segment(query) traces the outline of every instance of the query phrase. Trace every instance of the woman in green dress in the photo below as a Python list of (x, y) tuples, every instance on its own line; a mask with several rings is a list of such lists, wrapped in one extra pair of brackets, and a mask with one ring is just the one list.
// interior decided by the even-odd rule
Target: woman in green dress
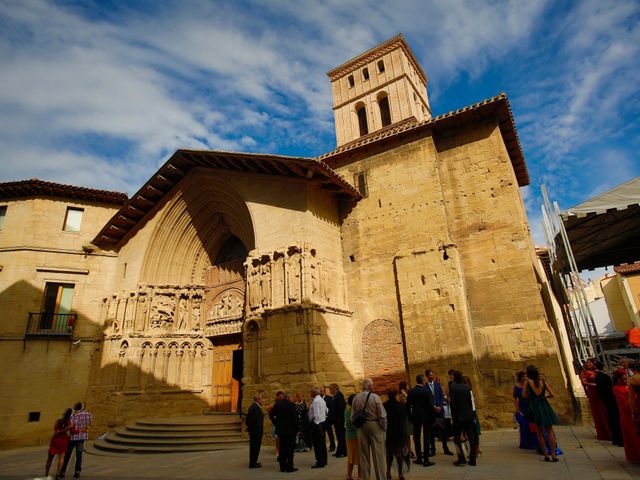
[[(553, 410), (547, 399), (554, 397), (553, 393), (545, 381), (540, 379), (540, 372), (535, 366), (531, 365), (526, 368), (527, 374), (527, 382), (523, 394), (523, 398), (527, 399), (529, 406), (529, 411), (533, 421), (536, 425), (536, 432), (539, 444), (545, 452), (544, 461), (550, 461), (547, 451), (551, 453), (551, 461), (558, 462), (559, 460), (556, 455), (556, 440), (553, 426), (559, 423), (558, 417)], [(546, 444), (543, 434), (543, 428), (547, 430), (549, 441), (548, 450), (544, 448)]]

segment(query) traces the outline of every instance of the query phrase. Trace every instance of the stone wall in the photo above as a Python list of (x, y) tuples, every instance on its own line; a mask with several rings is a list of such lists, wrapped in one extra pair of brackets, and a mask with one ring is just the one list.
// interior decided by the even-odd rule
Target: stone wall
[(509, 157), (496, 124), (486, 123), (454, 135), (436, 139), (447, 216), (453, 242), (458, 246), (463, 271), (478, 378), (483, 389), (484, 418), (486, 422), (504, 425), (512, 421), (509, 409), (514, 373), (532, 362), (540, 368), (549, 383), (555, 387), (557, 396), (553, 403), (559, 415), (568, 421), (573, 418), (571, 404), (559, 358), (555, 337), (546, 317), (539, 286), (534, 271), (535, 254), (519, 189)]
[[(565, 420), (571, 419), (571, 405), (552, 330), (548, 324), (533, 267), (535, 256), (520, 194), (512, 167), (498, 128), (492, 123), (460, 128), (455, 135), (434, 138), (427, 133), (415, 133), (382, 146), (337, 160), (333, 166), (347, 179), (362, 171), (367, 176), (368, 194), (343, 218), (342, 231), (345, 270), (354, 322), (354, 347), (356, 358), (363, 359), (362, 334), (370, 322), (382, 318), (393, 322), (402, 332), (406, 347), (407, 370), (412, 380), (428, 366), (444, 379), (449, 368), (458, 368), (471, 377), (483, 422), (486, 426), (511, 424), (511, 395), (516, 371), (531, 363), (538, 365), (558, 393), (554, 405)], [(367, 365), (361, 365), (361, 372), (367, 372)]]

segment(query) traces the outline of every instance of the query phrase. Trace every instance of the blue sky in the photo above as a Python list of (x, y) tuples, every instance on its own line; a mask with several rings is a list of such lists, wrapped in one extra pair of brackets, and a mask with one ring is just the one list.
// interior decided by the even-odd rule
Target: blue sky
[(0, 181), (34, 178), (134, 193), (175, 150), (183, 147), (315, 156), (335, 148), (330, 86), (325, 72), (402, 31), (429, 78), (429, 98), (435, 116), (504, 92), (509, 96), (532, 181), (523, 193), (536, 243), (543, 243), (540, 231), (540, 183), (546, 184), (550, 194), (564, 209), (639, 175), (640, 51), (640, 1), (542, 1), (358, 1), (340, 0), (316, 1), (156, 1), (53, 2), (42, 0), (0, 1)]

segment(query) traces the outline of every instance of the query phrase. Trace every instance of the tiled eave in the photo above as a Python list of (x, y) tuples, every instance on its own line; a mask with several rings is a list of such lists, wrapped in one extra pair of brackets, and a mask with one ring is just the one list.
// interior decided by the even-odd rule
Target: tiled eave
[(619, 274), (631, 274), (640, 273), (640, 262), (635, 262), (631, 264), (622, 264), (614, 267), (614, 271)]
[(437, 134), (453, 133), (475, 122), (492, 119), (497, 121), (519, 185), (524, 187), (530, 183), (530, 179), (509, 103), (506, 94), (502, 93), (494, 97), (460, 109), (438, 116), (426, 121), (419, 122), (413, 117), (391, 125), (383, 129), (371, 133), (356, 140), (341, 146), (335, 150), (316, 158), (332, 167), (340, 158), (357, 152), (391, 139), (397, 139), (405, 135), (413, 134), (423, 131), (431, 131)]
[(81, 187), (44, 181), (37, 179), (31, 179), (29, 180), (0, 183), (0, 199), (11, 199), (27, 197), (38, 197), (42, 196), (51, 197), (56, 197), (66, 199), (82, 200), (111, 205), (121, 205), (127, 202), (128, 198), (126, 193)]
[(240, 172), (296, 178), (319, 184), (321, 188), (331, 191), (336, 198), (357, 200), (361, 197), (358, 191), (324, 163), (316, 159), (273, 155), (183, 149), (177, 151), (128, 201), (110, 220), (92, 242), (103, 249), (109, 249), (119, 244), (173, 189), (191, 170), (199, 167), (220, 169)]

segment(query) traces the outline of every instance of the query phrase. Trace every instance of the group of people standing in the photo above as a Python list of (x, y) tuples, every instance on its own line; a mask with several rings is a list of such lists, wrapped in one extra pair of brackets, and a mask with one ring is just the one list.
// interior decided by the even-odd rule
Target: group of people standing
[(77, 402), (72, 409), (70, 408), (65, 411), (62, 417), (55, 422), (54, 427), (54, 434), (50, 441), (48, 455), (45, 470), (45, 477), (49, 477), (50, 470), (55, 457), (57, 457), (57, 465), (55, 478), (64, 478), (68, 464), (74, 451), (76, 453), (74, 474), (74, 478), (80, 477), (82, 466), (82, 459), (85, 441), (88, 440), (88, 431), (92, 421), (92, 415), (85, 408), (82, 402)]
[(626, 460), (632, 462), (640, 462), (640, 359), (633, 362), (623, 357), (620, 361), (619, 367), (610, 374), (606, 370), (603, 362), (591, 360), (587, 360), (584, 365), (580, 377), (588, 399), (596, 430), (597, 440), (610, 441), (615, 445), (623, 446)]
[[(281, 472), (294, 472), (298, 470), (294, 465), (294, 452), (310, 447), (314, 450), (315, 462), (311, 468), (324, 468), (328, 461), (328, 451), (335, 450), (334, 458), (347, 457), (347, 480), (351, 480), (356, 466), (358, 479), (390, 479), (394, 464), (401, 480), (409, 469), (411, 462), (427, 467), (434, 465), (430, 458), (434, 456), (436, 437), (440, 436), (445, 455), (455, 455), (448, 448), (448, 438), (453, 434), (457, 457), (453, 463), (457, 466), (475, 465), (479, 448), (479, 425), (470, 381), (461, 372), (450, 370), (447, 394), (431, 369), (417, 376), (415, 386), (409, 389), (405, 381), (396, 389), (386, 391), (387, 400), (383, 403), (379, 395), (373, 392), (373, 380), (364, 379), (361, 393), (350, 395), (347, 401), (337, 384), (331, 384), (329, 396), (317, 386), (310, 390), (312, 401), (307, 409), (303, 394), (298, 393), (294, 402), (289, 392), (278, 392), (274, 403), (265, 407), (274, 426), (277, 456)], [(261, 468), (258, 460), (263, 434), (264, 415), (263, 411), (264, 401), (261, 395), (256, 395), (247, 412), (246, 423), (250, 438), (249, 468)], [(412, 449), (410, 437), (413, 433), (415, 454)]]

